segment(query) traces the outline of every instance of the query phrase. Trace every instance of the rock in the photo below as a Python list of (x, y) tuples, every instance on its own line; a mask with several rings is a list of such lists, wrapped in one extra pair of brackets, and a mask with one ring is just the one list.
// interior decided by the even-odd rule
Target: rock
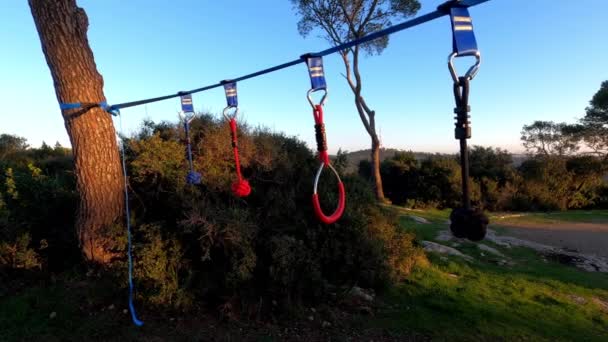
[(595, 297), (593, 297), (592, 300), (596, 305), (598, 305), (603, 312), (608, 313), (608, 302), (599, 298)]
[(501, 259), (503, 260), (500, 260), (496, 263), (500, 266), (513, 266), (514, 264), (513, 262), (505, 259)]
[(108, 308), (108, 310), (114, 310), (115, 308), (114, 304), (111, 304)]
[(480, 250), (493, 254), (499, 256), (504, 257), (504, 256), (501, 252), (494, 248), (484, 244), (479, 243), (477, 246)]
[(314, 313), (316, 313), (316, 309), (314, 308), (309, 309)]
[(308, 316), (308, 320), (310, 321), (314, 321), (314, 316), (310, 315), (312, 316)]
[(466, 242), (466, 239), (461, 239), (454, 236), (449, 229), (447, 229), (445, 230), (440, 231), (435, 239), (438, 241), (446, 242), (449, 241), (453, 241), (456, 243)]
[(353, 297), (364, 300), (364, 301), (371, 302), (375, 299), (373, 293), (369, 293), (369, 291), (367, 291), (359, 287), (355, 286), (350, 290), (349, 294), (352, 298)]
[(575, 303), (579, 305), (583, 305), (587, 303), (587, 300), (583, 297), (577, 295), (571, 294), (567, 296)]
[(409, 216), (416, 222), (422, 224), (429, 224), (430, 222), (426, 219), (422, 217), (411, 215)]
[(51, 312), (49, 316), (50, 319), (52, 319), (56, 318), (57, 314), (56, 312)]
[(599, 257), (594, 255), (584, 254), (562, 248), (542, 244), (530, 241), (507, 236), (498, 236), (494, 230), (488, 230), (486, 239), (501, 246), (507, 247), (511, 247), (513, 246), (530, 248), (540, 253), (544, 256), (557, 261), (561, 263), (571, 265), (590, 272), (603, 272), (608, 273), (608, 258)]
[(323, 321), (322, 324), (322, 328), (327, 328), (331, 326), (331, 323), (327, 321)]
[(445, 254), (460, 257), (468, 261), (473, 261), (473, 258), (464, 254), (457, 250), (451, 247), (446, 246), (441, 244), (429, 241), (422, 241), (422, 244), (425, 251), (438, 253), (441, 254)]
[(127, 314), (128, 312), (128, 310), (127, 309), (123, 309), (123, 314)]

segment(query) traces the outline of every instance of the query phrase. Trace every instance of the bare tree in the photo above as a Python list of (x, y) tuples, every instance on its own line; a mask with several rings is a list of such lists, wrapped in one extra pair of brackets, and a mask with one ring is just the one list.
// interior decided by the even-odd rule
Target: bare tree
[[(64, 110), (63, 115), (66, 129), (71, 141), (80, 200), (76, 224), (81, 249), (87, 260), (98, 263), (108, 263), (114, 255), (109, 248), (113, 240), (106, 234), (108, 226), (114, 224), (122, 212), (124, 202), (121, 185), (123, 181), (114, 127), (110, 116), (101, 107)], [(88, 19), (84, 10), (78, 7), (75, 0), (29, 0), (30, 9), (38, 31), (43, 51), (53, 79), (57, 98), (60, 103), (99, 103), (105, 100), (102, 77), (97, 70), (93, 54), (87, 39)]]
[[(322, 36), (332, 44), (336, 46), (353, 39), (359, 38), (390, 26), (392, 20), (409, 17), (416, 14), (420, 7), (418, 0), (290, 0), (299, 15), (298, 29), (301, 35), (307, 37), (314, 29), (319, 29), (323, 32)], [(375, 182), (375, 190), (377, 199), (384, 200), (384, 196), (380, 171), (380, 141), (376, 129), (376, 114), (365, 100), (362, 94), (362, 78), (359, 66), (360, 53), (362, 49), (368, 55), (380, 55), (388, 45), (389, 37), (385, 36), (369, 42), (340, 52), (345, 68), (345, 77), (354, 95), (355, 106), (362, 122), (371, 139), (371, 154), (373, 174)]]

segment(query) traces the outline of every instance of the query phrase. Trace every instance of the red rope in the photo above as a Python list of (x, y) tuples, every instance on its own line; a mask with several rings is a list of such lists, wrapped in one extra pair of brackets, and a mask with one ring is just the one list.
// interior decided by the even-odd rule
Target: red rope
[[(321, 168), (325, 168), (330, 167), (330, 161), (327, 149), (327, 143), (323, 118), (323, 109), (322, 105), (318, 104), (313, 108), (313, 113), (315, 124), (317, 148), (319, 155), (319, 159), (322, 164)], [(345, 208), (345, 202), (346, 198), (344, 185), (337, 174), (338, 180), (338, 185), (339, 195), (337, 209), (330, 215), (326, 215), (323, 211), (320, 204), (318, 195), (315, 188), (312, 199), (315, 214), (320, 221), (326, 224), (331, 224), (340, 219), (344, 212)]]
[(237, 179), (232, 185), (232, 190), (234, 194), (238, 197), (245, 197), (249, 195), (251, 191), (251, 188), (247, 180), (242, 177), (240, 161), (238, 148), (237, 131), (237, 125), (236, 121), (233, 117), (229, 122), (231, 133), (231, 137), (234, 155), (235, 163), (235, 167), (237, 175)]
[(345, 208), (345, 198), (346, 200), (345, 189), (342, 181), (338, 182), (339, 193), (339, 197), (338, 206), (333, 214), (328, 216), (324, 214), (320, 204), (318, 194), (314, 193), (312, 198), (314, 210), (316, 215), (319, 220), (326, 224), (330, 224), (334, 223), (340, 219), (344, 212)]

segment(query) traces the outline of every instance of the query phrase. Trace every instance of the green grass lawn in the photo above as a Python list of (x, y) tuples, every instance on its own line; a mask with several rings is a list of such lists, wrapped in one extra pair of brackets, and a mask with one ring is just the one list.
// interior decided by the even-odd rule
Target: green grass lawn
[[(608, 308), (602, 305), (608, 302), (608, 275), (600, 273), (590, 273), (549, 260), (544, 260), (534, 251), (524, 248), (504, 248), (487, 241), (483, 243), (500, 251), (505, 256), (497, 256), (481, 250), (473, 243), (445, 243), (474, 258), (472, 263), (457, 257), (448, 258), (430, 254), (431, 266), (417, 269), (408, 281), (394, 288), (383, 300), (392, 305), (366, 324), (384, 327), (393, 331), (416, 332), (447, 340), (495, 340), (499, 338), (510, 340), (547, 340), (608, 341)], [(420, 224), (406, 216), (401, 219), (404, 229), (415, 232), (418, 239), (433, 240), (439, 231), (447, 228), (446, 220), (450, 211), (434, 211), (422, 212), (397, 209), (404, 215), (414, 215), (428, 219), (431, 224)], [(577, 217), (596, 219), (603, 218), (606, 212), (575, 212), (555, 214), (534, 214), (520, 219), (546, 220), (547, 215), (553, 220), (557, 215), (562, 221), (576, 221)], [(508, 260), (510, 265), (499, 265), (501, 260)]]
[[(510, 340), (554, 341), (558, 340), (593, 341), (608, 341), (608, 275), (601, 273), (590, 273), (543, 258), (534, 251), (524, 248), (506, 248), (484, 241), (483, 243), (498, 250), (505, 256), (497, 256), (482, 250), (475, 243), (443, 242), (472, 257), (473, 261), (430, 254), (430, 265), (418, 268), (407, 280), (380, 296), (380, 304), (374, 316), (351, 316), (344, 326), (385, 332), (396, 340), (416, 335), (429, 336), (437, 340), (472, 340), (483, 341)], [(46, 341), (119, 340), (215, 340), (220, 333), (225, 341), (239, 341), (245, 330), (252, 341), (280, 341), (289, 339), (275, 337), (292, 321), (280, 322), (281, 328), (242, 327), (231, 323), (218, 333), (218, 321), (193, 314), (171, 313), (162, 308), (155, 312), (149, 307), (145, 308), (146, 325), (141, 328), (132, 327), (128, 314), (122, 313), (125, 306), (125, 292), (109, 280), (100, 282), (83, 279), (80, 275), (64, 276), (54, 282), (27, 286), (10, 296), (0, 297), (0, 341), (42, 340)], [(438, 233), (447, 228), (448, 210), (412, 211), (394, 207), (402, 215), (400, 219), (403, 229), (417, 233), (417, 240), (434, 240)], [(559, 220), (568, 221), (580, 216), (595, 219), (604, 217), (606, 212), (559, 213)], [(533, 214), (521, 219), (544, 220), (546, 215), (554, 220), (555, 214)], [(423, 217), (431, 222), (427, 224), (418, 223), (410, 215)], [(56, 318), (49, 319), (50, 312), (57, 312)], [(171, 321), (170, 316), (183, 319)], [(347, 340), (339, 337), (331, 340)]]

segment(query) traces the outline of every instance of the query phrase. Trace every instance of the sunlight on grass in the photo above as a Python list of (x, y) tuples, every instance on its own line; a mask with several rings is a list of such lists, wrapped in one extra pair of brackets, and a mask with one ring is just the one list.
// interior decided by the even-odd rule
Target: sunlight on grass
[[(394, 331), (419, 332), (450, 340), (461, 340), (526, 339), (551, 341), (560, 340), (580, 340), (597, 341), (608, 340), (608, 314), (598, 303), (608, 300), (608, 278), (605, 274), (587, 272), (544, 259), (534, 251), (526, 248), (505, 248), (488, 241), (482, 243), (499, 251), (503, 256), (495, 255), (482, 250), (475, 243), (461, 242), (443, 242), (474, 258), (474, 262), (467, 262), (459, 258), (430, 255), (431, 266), (417, 269), (406, 282), (394, 288), (384, 299), (390, 306), (367, 324), (374, 326), (380, 326)], [(449, 211), (413, 211), (401, 209), (401, 222), (405, 230), (416, 232), (418, 240), (434, 240), (439, 232), (448, 228), (445, 220)], [(577, 221), (581, 217), (595, 219), (607, 217), (607, 211), (596, 211), (589, 213), (583, 211), (554, 214), (534, 214), (517, 219), (524, 220), (542, 220), (553, 219)], [(410, 215), (424, 217), (433, 223), (420, 225)], [(508, 265), (500, 264), (506, 260), (510, 261)]]
[[(591, 289), (559, 282), (543, 283), (510, 272), (503, 274), (455, 262), (432, 258), (433, 266), (417, 270), (407, 282), (394, 289), (384, 300), (394, 304), (393, 308), (379, 315), (371, 324), (382, 326), (389, 329), (423, 331), (437, 337), (467, 340), (473, 339), (506, 338), (526, 338), (550, 340), (605, 340), (608, 336), (608, 316), (593, 302), (592, 297), (608, 298), (608, 292), (604, 290)], [(574, 299), (585, 300), (584, 304), (578, 304)]]

